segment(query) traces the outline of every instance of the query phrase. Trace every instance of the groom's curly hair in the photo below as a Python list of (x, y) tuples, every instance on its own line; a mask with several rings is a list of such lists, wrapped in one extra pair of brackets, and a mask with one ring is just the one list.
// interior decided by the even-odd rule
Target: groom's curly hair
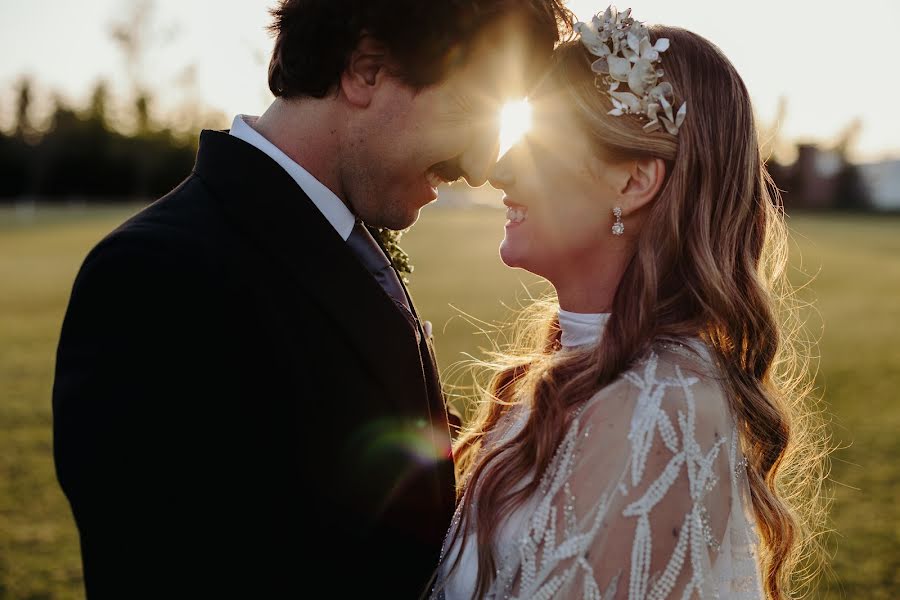
[(524, 14), (530, 27), (528, 33), (532, 47), (549, 55), (561, 34), (571, 24), (570, 15), (561, 0), (283, 0), (271, 11), (274, 20), (268, 29), (276, 37), (267, 80), (274, 96), (284, 98), (307, 97), (323, 98), (336, 88), (351, 55), (363, 34), (369, 34), (385, 45), (395, 66), (392, 72), (405, 83), (418, 90), (442, 81), (455, 66), (464, 62), (469, 45), (483, 28), (500, 17), (513, 13)]

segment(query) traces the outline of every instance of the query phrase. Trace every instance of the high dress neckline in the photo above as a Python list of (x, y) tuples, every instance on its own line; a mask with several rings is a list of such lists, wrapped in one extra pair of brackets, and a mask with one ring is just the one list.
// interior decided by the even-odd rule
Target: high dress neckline
[(558, 312), (559, 323), (561, 330), (561, 337), (560, 341), (563, 348), (573, 348), (597, 344), (610, 317), (610, 313), (579, 313), (564, 310), (560, 308)]

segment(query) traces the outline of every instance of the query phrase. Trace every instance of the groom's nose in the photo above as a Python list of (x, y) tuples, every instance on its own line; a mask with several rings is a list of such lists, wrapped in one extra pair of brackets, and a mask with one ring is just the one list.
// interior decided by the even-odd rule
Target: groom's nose
[(491, 186), (497, 189), (504, 189), (512, 186), (515, 180), (512, 162), (510, 159), (510, 153), (506, 153), (492, 168), (488, 180)]
[(464, 178), (471, 187), (479, 187), (486, 182), (499, 153), (499, 140), (497, 135), (483, 135), (462, 153), (459, 159), (459, 164), (462, 169)]

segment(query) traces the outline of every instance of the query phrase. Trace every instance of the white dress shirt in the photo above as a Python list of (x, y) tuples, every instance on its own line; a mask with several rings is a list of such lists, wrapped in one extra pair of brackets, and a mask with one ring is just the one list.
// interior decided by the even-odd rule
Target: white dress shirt
[(334, 228), (344, 241), (348, 240), (357, 219), (348, 208), (332, 191), (253, 128), (252, 125), (258, 117), (238, 114), (234, 119), (229, 134), (252, 145), (270, 157), (284, 169), (296, 182)]

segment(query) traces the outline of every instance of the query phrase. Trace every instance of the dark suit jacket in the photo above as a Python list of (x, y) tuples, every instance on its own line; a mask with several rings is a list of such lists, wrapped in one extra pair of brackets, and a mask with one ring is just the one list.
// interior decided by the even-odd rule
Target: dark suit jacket
[(58, 349), (54, 395), (54, 452), (59, 481), (71, 504), (80, 535), (88, 598), (197, 597), (298, 598), (323, 585), (326, 597), (416, 598), (433, 572), (455, 502), (447, 418), (429, 339), (418, 343), (413, 327), (290, 176), (262, 152), (224, 132), (204, 131), (194, 172), (176, 189), (119, 227), (89, 253), (75, 282)]

